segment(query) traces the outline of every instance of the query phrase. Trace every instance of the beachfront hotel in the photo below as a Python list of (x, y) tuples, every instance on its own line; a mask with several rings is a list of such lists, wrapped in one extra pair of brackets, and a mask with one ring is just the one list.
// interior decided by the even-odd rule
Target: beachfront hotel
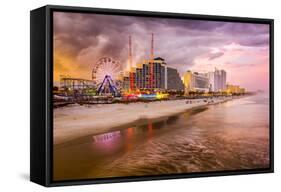
[[(137, 64), (137, 67), (131, 67), (130, 71), (123, 77), (123, 90), (146, 90), (150, 89), (150, 90), (183, 91), (184, 89), (184, 85), (178, 72), (176, 68), (168, 67), (164, 59), (160, 57), (158, 57), (151, 60), (145, 60), (141, 63)], [(150, 70), (152, 67), (152, 76)]]
[(226, 71), (224, 70), (219, 70), (215, 68), (215, 71), (206, 73), (203, 73), (193, 72), (189, 70), (185, 72), (183, 78), (185, 89), (185, 93), (187, 94), (192, 91), (193, 92), (222, 92), (226, 90)]
[(207, 76), (208, 74), (210, 85), (210, 91), (213, 92), (220, 92), (226, 89), (226, 71), (224, 70), (218, 70), (216, 67), (215, 70), (216, 71), (208, 72)]

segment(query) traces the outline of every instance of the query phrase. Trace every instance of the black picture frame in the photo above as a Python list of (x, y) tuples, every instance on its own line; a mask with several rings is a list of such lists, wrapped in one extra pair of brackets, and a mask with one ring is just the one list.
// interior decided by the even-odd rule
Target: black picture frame
[[(46, 5), (46, 6), (30, 11), (30, 76), (30, 130), (30, 179), (31, 181), (44, 186), (55, 186), (74, 185), (136, 181), (186, 178), (218, 176), (264, 173), (274, 173), (274, 75), (274, 19), (269, 19), (238, 17), (203, 15), (175, 13), (126, 10), (95, 8)], [(148, 176), (137, 176), (114, 178), (93, 179), (57, 182), (52, 181), (52, 172), (53, 168), (52, 161), (53, 157), (52, 153), (53, 133), (53, 129), (52, 125), (53, 121), (52, 96), (53, 72), (53, 28), (52, 23), (54, 11), (104, 14), (113, 15), (120, 15), (163, 18), (191, 19), (196, 20), (221, 21), (268, 24), (270, 25), (270, 103), (270, 167), (262, 169), (205, 172), (195, 173), (187, 173), (174, 175)]]

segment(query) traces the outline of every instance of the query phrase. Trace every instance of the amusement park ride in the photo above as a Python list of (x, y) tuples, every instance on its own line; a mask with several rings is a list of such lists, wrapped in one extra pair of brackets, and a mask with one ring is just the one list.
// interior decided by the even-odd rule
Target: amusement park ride
[[(88, 96), (90, 95), (98, 97), (99, 96), (108, 96), (112, 95), (112, 96), (116, 97), (120, 96), (120, 90), (122, 86), (120, 82), (116, 80), (116, 79), (119, 74), (121, 70), (120, 62), (109, 57), (103, 57), (98, 60), (95, 64), (92, 70), (92, 80), (90, 80), (79, 78), (75, 78), (68, 76), (60, 76), (60, 86), (64, 93), (68, 93), (66, 95), (76, 97)], [(56, 94), (59, 95), (64, 95), (66, 94)]]
[[(59, 99), (63, 97), (67, 98), (67, 100), (79, 100), (98, 98), (116, 98), (121, 97), (126, 100), (147, 99), (164, 99), (168, 97), (168, 94), (163, 94), (154, 90), (154, 86), (155, 84), (153, 74), (153, 70), (154, 48), (154, 35), (152, 32), (151, 37), (151, 45), (149, 65), (149, 84), (146, 90), (140, 91), (135, 86), (133, 73), (129, 73), (129, 89), (122, 89), (123, 85), (122, 80), (118, 80), (121, 71), (122, 71), (120, 62), (110, 57), (103, 57), (98, 60), (94, 65), (92, 71), (92, 79), (90, 80), (78, 78), (74, 78), (66, 76), (60, 78), (60, 87), (63, 92), (62, 94), (54, 94)], [(128, 52), (129, 70), (131, 70), (133, 66), (132, 39), (129, 34), (128, 48)]]
[(92, 80), (85, 79), (79, 78), (75, 78), (68, 76), (60, 76), (60, 89), (54, 89), (53, 93), (54, 93), (53, 101), (54, 107), (58, 107), (76, 103), (83, 104), (112, 103), (114, 98), (121, 97), (120, 91), (122, 86), (120, 82), (116, 80), (117, 77), (121, 71), (120, 62), (113, 59), (109, 57), (103, 57), (95, 64), (92, 70)]
[(112, 76), (106, 75), (103, 80), (102, 82), (99, 86), (97, 92), (98, 95), (101, 95), (103, 93), (110, 93), (114, 96), (120, 96), (120, 94), (114, 83), (114, 82), (111, 77)]
[(117, 86), (113, 79), (116, 79), (121, 70), (120, 63), (120, 62), (113, 59), (109, 57), (104, 57), (100, 59), (99, 59), (92, 71), (92, 79), (95, 83), (97, 86), (97, 95), (107, 94), (111, 94), (114, 96), (120, 96), (120, 91), (121, 85)]

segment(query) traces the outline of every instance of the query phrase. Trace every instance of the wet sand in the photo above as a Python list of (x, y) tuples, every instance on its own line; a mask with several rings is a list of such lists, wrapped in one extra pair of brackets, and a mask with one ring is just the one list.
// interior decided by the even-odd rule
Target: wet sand
[(214, 105), (206, 105), (190, 109), (185, 112), (167, 118), (157, 122), (147, 120), (143, 125), (128, 126), (118, 130), (110, 131), (100, 134), (94, 134), (75, 139), (54, 147), (54, 180), (98, 178), (152, 175), (215, 171), (268, 168), (269, 166), (269, 111), (268, 98), (255, 96), (238, 99), (234, 99), (230, 101)]
[[(78, 105), (54, 109), (54, 120), (53, 139), (55, 145), (64, 143), (74, 139), (93, 134), (98, 134), (107, 132), (111, 130), (119, 130), (121, 127), (134, 125), (147, 120), (160, 120), (169, 116), (181, 113), (193, 108), (208, 105), (208, 103), (204, 101), (206, 99), (194, 99), (192, 100), (182, 100), (160, 101), (145, 103), (113, 104), (104, 104), (85, 106)], [(213, 104), (224, 102), (232, 99), (229, 97), (227, 98), (215, 98)], [(192, 103), (187, 103), (188, 101), (192, 101)]]

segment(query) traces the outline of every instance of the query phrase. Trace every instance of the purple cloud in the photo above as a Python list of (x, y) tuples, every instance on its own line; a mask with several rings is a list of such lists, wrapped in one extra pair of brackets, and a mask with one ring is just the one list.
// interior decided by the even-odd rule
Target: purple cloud
[(210, 60), (212, 60), (220, 57), (224, 55), (224, 53), (222, 52), (218, 52), (216, 53), (211, 53), (208, 58)]
[(71, 56), (78, 61), (84, 61), (79, 63), (81, 70), (88, 70), (90, 64), (96, 62), (100, 57), (109, 56), (120, 60), (124, 68), (126, 64), (128, 55), (128, 35), (132, 35), (133, 57), (135, 63), (141, 62), (149, 57), (150, 47), (150, 33), (155, 33), (155, 56), (163, 57), (171, 67), (176, 67), (182, 73), (194, 64), (194, 59), (207, 54), (210, 60), (225, 56), (223, 52), (213, 53), (209, 54), (214, 47), (222, 49), (223, 46), (234, 43), (244, 46), (262, 48), (268, 47), (269, 43), (269, 29), (268, 25), (258, 24), (207, 21), (155, 18), (144, 17), (122, 16), (70, 13), (60, 13), (58, 12), (54, 14), (54, 21), (55, 49), (60, 50), (62, 54)]

